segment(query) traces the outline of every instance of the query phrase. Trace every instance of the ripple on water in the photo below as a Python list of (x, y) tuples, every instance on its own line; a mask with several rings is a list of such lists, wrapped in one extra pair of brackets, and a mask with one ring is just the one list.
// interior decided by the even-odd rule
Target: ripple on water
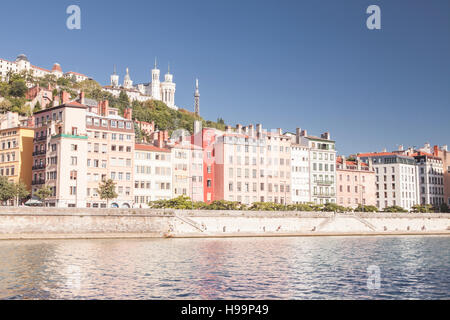
[[(314, 238), (253, 238), (225, 239), (192, 239), (98, 240), (8, 241), (0, 242), (0, 299), (354, 299), (450, 299), (450, 243), (447, 237), (318, 237)], [(367, 268), (373, 264), (380, 268), (381, 286), (379, 290), (368, 290), (367, 285)]]

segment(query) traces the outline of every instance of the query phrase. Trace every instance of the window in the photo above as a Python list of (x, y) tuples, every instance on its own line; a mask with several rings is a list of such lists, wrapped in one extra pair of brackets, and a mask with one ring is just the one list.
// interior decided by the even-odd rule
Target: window
[(71, 160), (71, 165), (77, 165), (77, 157), (73, 157), (72, 155)]

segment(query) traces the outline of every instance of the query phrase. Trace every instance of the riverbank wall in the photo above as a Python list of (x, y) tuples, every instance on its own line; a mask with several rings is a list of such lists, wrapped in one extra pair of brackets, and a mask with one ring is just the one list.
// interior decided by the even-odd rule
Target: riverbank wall
[(1, 207), (0, 212), (0, 239), (45, 239), (114, 238), (166, 238), (189, 237), (220, 237), (295, 236), (384, 235), (450, 235), (450, 214), (440, 213), (364, 213), (288, 212), (223, 211), (154, 209), (109, 209)]

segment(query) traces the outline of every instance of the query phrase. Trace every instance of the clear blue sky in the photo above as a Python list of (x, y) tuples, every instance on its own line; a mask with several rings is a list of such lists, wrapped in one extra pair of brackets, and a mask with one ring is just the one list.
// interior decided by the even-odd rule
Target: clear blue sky
[[(418, 146), (426, 142), (450, 145), (450, 0), (410, 1), (344, 0), (316, 1), (253, 0), (107, 1), (44, 1), (15, 1), (2, 1), (0, 16), (0, 58), (11, 59), (24, 52), (34, 65), (51, 68), (54, 62), (59, 62), (65, 72), (71, 70), (87, 74), (104, 85), (109, 83), (109, 76), (116, 63), (122, 82), (126, 66), (135, 82), (150, 82), (150, 72), (156, 55), (163, 75), (169, 62), (177, 85), (176, 102), (178, 106), (192, 110), (195, 76), (200, 80), (201, 113), (204, 118), (214, 120), (221, 116), (229, 125), (262, 123), (265, 128), (281, 128), (292, 132), (298, 126), (317, 136), (328, 129), (337, 143), (338, 153), (345, 154), (395, 148), (399, 144)], [(82, 9), (82, 30), (66, 29), (66, 7), (77, 3)], [(371, 31), (366, 28), (366, 8), (372, 4), (380, 5), (382, 29)]]

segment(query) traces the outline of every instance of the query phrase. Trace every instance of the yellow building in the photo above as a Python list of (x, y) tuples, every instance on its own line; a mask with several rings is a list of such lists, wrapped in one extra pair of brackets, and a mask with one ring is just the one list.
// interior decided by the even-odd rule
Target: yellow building
[(13, 127), (0, 130), (0, 176), (4, 176), (8, 178), (9, 181), (16, 183), (20, 181), (24, 183), (31, 192), (32, 165), (33, 157), (32, 158), (33, 148), (34, 129), (26, 127)]

